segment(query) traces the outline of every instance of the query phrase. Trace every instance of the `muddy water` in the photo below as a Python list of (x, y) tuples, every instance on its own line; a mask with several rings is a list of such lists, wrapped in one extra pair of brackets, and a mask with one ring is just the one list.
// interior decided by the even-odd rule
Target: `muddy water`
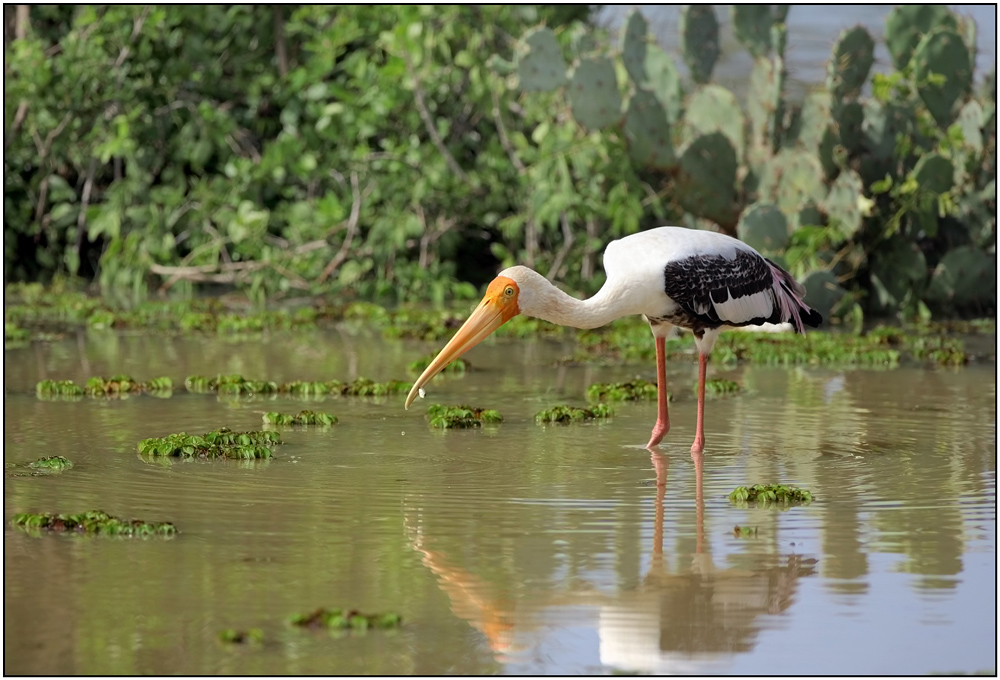
[[(69, 472), (45, 477), (4, 476), (4, 520), (21, 511), (74, 512), (99, 508), (116, 515), (174, 522), (182, 532), (175, 539), (139, 541), (28, 536), (4, 525), (4, 671), (13, 674), (363, 674), (688, 672), (917, 674), (996, 668), (996, 384), (994, 363), (957, 370), (898, 369), (889, 371), (711, 367), (709, 373), (738, 380), (748, 394), (708, 403), (706, 454), (694, 460), (688, 450), (694, 433), (694, 362), (670, 363), (672, 429), (658, 455), (642, 449), (656, 414), (653, 403), (622, 405), (608, 424), (564, 427), (535, 425), (533, 413), (561, 402), (579, 404), (589, 382), (653, 376), (651, 367), (554, 367), (572, 346), (551, 342), (508, 341), (479, 347), (468, 356), (478, 370), (432, 382), (427, 400), (404, 412), (401, 399), (229, 400), (177, 391), (172, 398), (43, 403), (32, 394), (36, 380), (130, 373), (138, 378), (224, 372), (271, 380), (405, 377), (407, 363), (437, 347), (331, 331), (251, 340), (191, 339), (100, 333), (4, 352), (4, 459), (9, 464), (60, 453), (77, 463)], [(274, 460), (249, 465), (230, 461), (149, 464), (134, 449), (141, 438), (219, 428), (257, 429), (264, 410), (295, 412), (303, 408), (334, 412), (341, 423), (328, 430), (288, 430)], [(402, 613), (400, 630), (343, 635), (292, 629), (286, 618), (322, 606)], [(507, 420), (492, 431), (434, 432), (425, 425), (422, 411), (434, 401), (496, 407)], [(805, 486), (817, 496), (812, 505), (785, 510), (736, 508), (725, 497), (736, 485), (777, 481)], [(262, 628), (262, 646), (226, 647), (216, 641), (222, 628)], [(750, 537), (735, 537), (736, 525), (757, 530)]]

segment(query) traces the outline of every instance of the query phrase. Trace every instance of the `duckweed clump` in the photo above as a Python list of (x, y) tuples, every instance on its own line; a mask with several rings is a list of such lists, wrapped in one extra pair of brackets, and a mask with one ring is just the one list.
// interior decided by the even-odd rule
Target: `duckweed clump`
[(60, 472), (74, 467), (73, 462), (62, 456), (57, 455), (53, 456), (41, 458), (28, 464), (28, 467), (37, 470), (53, 472)]
[(21, 513), (14, 516), (12, 524), (16, 527), (36, 535), (43, 531), (58, 533), (70, 533), (90, 535), (102, 535), (132, 537), (171, 536), (177, 533), (176, 527), (170, 522), (147, 522), (140, 520), (125, 520), (114, 517), (100, 510), (68, 515), (44, 513)]
[(296, 415), (284, 414), (276, 412), (268, 412), (263, 415), (263, 424), (284, 425), (330, 425), (338, 423), (337, 417), (329, 413), (315, 412), (308, 410), (304, 410)]
[(566, 424), (598, 419), (610, 418), (613, 414), (611, 407), (604, 403), (600, 403), (589, 409), (572, 407), (567, 405), (560, 405), (537, 413), (535, 419), (537, 423), (555, 423)]
[(43, 380), (36, 384), (36, 393), (39, 398), (67, 396), (84, 396), (84, 389), (70, 380)]
[(428, 408), (427, 417), (431, 427), (443, 429), (455, 429), (481, 427), (485, 425), (499, 424), (503, 419), (500, 413), (494, 410), (478, 409), (467, 406), (444, 406), (437, 403)]
[[(587, 398), (591, 401), (620, 401), (652, 399), (657, 399), (657, 384), (645, 380), (637, 379), (629, 382), (611, 383), (594, 383), (587, 388)], [(672, 400), (672, 396), (668, 392), (668, 400)]]
[(298, 380), (280, 384), (272, 381), (246, 380), (240, 374), (220, 375), (213, 378), (202, 376), (189, 376), (185, 381), (185, 386), (188, 391), (198, 393), (209, 393), (216, 392), (220, 394), (237, 395), (268, 394), (285, 394), (297, 396), (317, 396), (330, 395), (353, 396), (383, 396), (407, 392), (411, 384), (405, 381), (391, 380), (380, 383), (361, 377), (349, 383), (338, 380), (322, 381), (304, 381)]
[(246, 644), (251, 643), (255, 644), (263, 642), (264, 634), (262, 630), (257, 628), (252, 628), (247, 630), (227, 629), (220, 631), (219, 636), (219, 641), (228, 644)]
[(137, 447), (140, 454), (155, 456), (171, 456), (187, 458), (270, 459), (273, 455), (270, 447), (282, 443), (280, 435), (276, 432), (264, 431), (235, 432), (228, 428), (222, 428), (202, 435), (173, 434), (158, 438), (148, 438), (139, 442)]
[[(730, 380), (716, 378), (706, 380), (705, 389), (706, 397), (711, 398), (726, 396), (740, 392), (742, 389), (738, 383)], [(697, 381), (694, 385), (694, 389), (697, 393), (698, 386)]]
[(290, 621), (292, 625), (316, 629), (352, 629), (358, 631), (363, 631), (369, 628), (380, 628), (384, 629), (400, 627), (403, 618), (397, 613), (391, 612), (376, 614), (365, 614), (355, 610), (331, 609), (320, 608), (313, 612), (306, 614), (293, 615)]
[(781, 484), (774, 484), (768, 485), (756, 484), (748, 487), (742, 486), (736, 488), (728, 497), (731, 502), (739, 504), (756, 502), (765, 505), (772, 503), (785, 504), (809, 504), (813, 499), (812, 493), (807, 490), (791, 487)]
[(169, 396), (173, 387), (171, 379), (167, 377), (155, 378), (146, 382), (138, 381), (127, 375), (117, 375), (110, 378), (92, 377), (87, 380), (82, 388), (70, 380), (43, 380), (36, 384), (36, 395), (42, 399), (72, 396), (117, 396), (133, 394), (148, 393), (158, 396)]

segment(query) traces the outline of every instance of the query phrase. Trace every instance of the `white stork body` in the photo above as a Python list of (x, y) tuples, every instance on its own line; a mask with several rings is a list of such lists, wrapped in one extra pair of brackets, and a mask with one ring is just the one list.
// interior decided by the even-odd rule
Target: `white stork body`
[(573, 299), (532, 269), (516, 265), (501, 272), (488, 288), (486, 295), (474, 313), (415, 383), (405, 404), (409, 405), (422, 386), (444, 367), (519, 312), (558, 324), (593, 329), (626, 315), (643, 314), (649, 322), (656, 342), (659, 415), (648, 446), (656, 446), (669, 429), (667, 409), (664, 340), (672, 324), (692, 330), (699, 353), (698, 431), (691, 451), (700, 452), (704, 445), (703, 421), (705, 376), (708, 356), (722, 327), (791, 322), (795, 331), (804, 332), (804, 325), (815, 327), (822, 322), (820, 315), (803, 303), (804, 289), (789, 274), (743, 242), (721, 234), (678, 227), (661, 227), (625, 237), (607, 245), (603, 262), (608, 279), (597, 294), (586, 300)]

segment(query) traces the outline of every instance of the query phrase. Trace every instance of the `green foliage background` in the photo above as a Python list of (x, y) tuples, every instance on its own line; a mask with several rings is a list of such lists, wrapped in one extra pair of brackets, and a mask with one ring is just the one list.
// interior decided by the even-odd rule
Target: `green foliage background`
[[(553, 29), (564, 57), (577, 65), (582, 54), (615, 55), (610, 37), (588, 24), (588, 7), (482, 6), (478, 7), (31, 6), (29, 23), (16, 38), (5, 7), (4, 266), (7, 281), (76, 276), (97, 281), (104, 290), (189, 292), (202, 283), (236, 285), (258, 301), (287, 295), (326, 294), (391, 302), (472, 299), (502, 264), (526, 263), (576, 293), (593, 293), (603, 282), (599, 255), (609, 240), (665, 223), (732, 230), (733, 224), (707, 224), (685, 195), (703, 187), (679, 170), (638, 163), (621, 126), (585, 126), (573, 117), (585, 110), (561, 90), (523, 92), (509, 66), (526, 57), (522, 36), (541, 23)], [(877, 203), (872, 221), (890, 224), (877, 237), (863, 229), (847, 237), (835, 218), (798, 229), (782, 255), (798, 276), (818, 270), (850, 294), (838, 297), (840, 313), (930, 314), (924, 300), (941, 313), (993, 311), (996, 295), (955, 294), (957, 274), (934, 270), (956, 246), (972, 249), (977, 273), (995, 264), (995, 131), (995, 106), (970, 128), (987, 137), (970, 157), (961, 131), (937, 126), (917, 101), (913, 68), (873, 82), (880, 103), (913, 111), (914, 129), (896, 139), (897, 168), (885, 163), (886, 179), (862, 187)], [(970, 189), (929, 192), (910, 175), (914, 160), (931, 151), (963, 162)], [(683, 55), (707, 80), (714, 55)], [(619, 100), (633, 92), (621, 63), (615, 61)], [(808, 111), (789, 106), (790, 126), (804, 126)], [(736, 208), (749, 207), (754, 195), (738, 186)], [(860, 187), (831, 181), (832, 188), (849, 195)], [(694, 34), (708, 17), (700, 15), (685, 26)], [(919, 293), (906, 298), (907, 281)]]

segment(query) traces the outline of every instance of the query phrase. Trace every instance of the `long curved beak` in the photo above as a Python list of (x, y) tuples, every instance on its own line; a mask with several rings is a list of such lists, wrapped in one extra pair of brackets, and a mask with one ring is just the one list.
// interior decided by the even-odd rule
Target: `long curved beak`
[(486, 297), (447, 344), (424, 371), (413, 385), (405, 401), (405, 409), (409, 407), (423, 387), (436, 375), (456, 359), (487, 337), (505, 322), (503, 310), (495, 298)]

